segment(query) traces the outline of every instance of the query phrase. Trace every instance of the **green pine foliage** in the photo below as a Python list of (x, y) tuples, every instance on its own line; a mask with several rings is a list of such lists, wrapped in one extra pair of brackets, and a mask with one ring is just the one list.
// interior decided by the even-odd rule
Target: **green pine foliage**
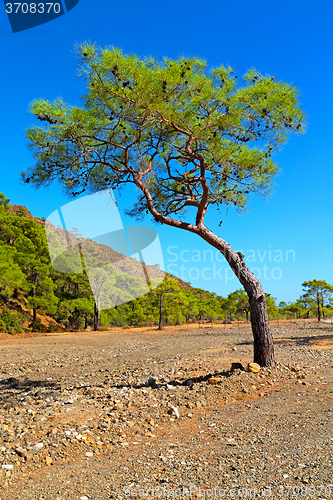
[[(241, 210), (245, 209), (250, 193), (268, 194), (278, 168), (272, 158), (274, 152), (282, 146), (293, 132), (303, 132), (305, 116), (299, 106), (299, 93), (295, 87), (252, 69), (240, 79), (232, 68), (221, 66), (211, 71), (206, 61), (195, 58), (165, 59), (161, 61), (151, 58), (141, 59), (134, 55), (125, 55), (117, 48), (98, 48), (95, 44), (85, 43), (77, 46), (80, 74), (86, 82), (86, 92), (82, 99), (83, 107), (70, 106), (61, 99), (52, 102), (41, 99), (32, 102), (31, 111), (41, 123), (27, 129), (27, 138), (36, 161), (34, 166), (22, 173), (23, 179), (37, 187), (48, 185), (57, 180), (68, 195), (76, 196), (85, 191), (95, 192), (108, 187), (115, 189), (125, 183), (134, 182), (141, 192), (129, 213), (139, 217), (144, 215), (148, 207), (144, 189), (149, 190), (154, 209), (149, 208), (152, 214), (183, 214), (189, 206), (199, 208), (202, 196), (207, 206), (232, 205)], [(200, 173), (199, 159), (204, 159), (206, 173), (204, 184)]]
[(333, 286), (328, 283), (324, 280), (317, 280), (304, 281), (302, 285), (304, 293), (296, 302), (292, 303), (280, 302), (279, 309), (280, 314), (286, 317), (292, 318), (306, 318), (317, 317), (318, 321), (319, 321), (326, 316), (333, 316)]
[(23, 329), (22, 330), (21, 323), (22, 317), (18, 314), (10, 311), (9, 309), (5, 308), (0, 315), (0, 332), (8, 333), (11, 334), (15, 334), (22, 333)]

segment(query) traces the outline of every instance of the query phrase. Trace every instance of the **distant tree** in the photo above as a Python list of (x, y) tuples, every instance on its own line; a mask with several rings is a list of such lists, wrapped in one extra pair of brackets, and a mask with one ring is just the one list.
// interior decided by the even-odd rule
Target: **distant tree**
[(276, 317), (278, 314), (278, 307), (276, 304), (276, 299), (270, 295), (268, 294), (266, 294), (266, 298), (268, 313), (271, 317), (276, 318)]
[(37, 320), (37, 311), (50, 314), (55, 313), (58, 300), (55, 294), (56, 285), (53, 280), (53, 268), (50, 262), (44, 229), (34, 221), (24, 220), (22, 227), (22, 232), (15, 242), (15, 247), (17, 251), (17, 260), (26, 277), (28, 288), (28, 305), (33, 309), (33, 315), (32, 320), (34, 324)]
[(4, 210), (8, 210), (10, 199), (5, 197), (3, 193), (0, 193), (0, 206), (3, 207)]
[(233, 319), (233, 315), (236, 314), (237, 308), (236, 302), (233, 299), (229, 293), (228, 297), (224, 298), (221, 299), (221, 308), (226, 318), (227, 316), (231, 322)]
[[(100, 323), (100, 310), (110, 308), (122, 303), (130, 301), (139, 296), (147, 291), (147, 285), (140, 278), (120, 272), (110, 264), (99, 260), (92, 261), (90, 257), (90, 263), (87, 272), (90, 284), (94, 297), (94, 330), (98, 330)], [(87, 265), (87, 258), (84, 263)]]
[(37, 310), (46, 313), (51, 313), (55, 312), (58, 300), (54, 293), (56, 286), (53, 281), (53, 269), (50, 262), (45, 234), (44, 227), (32, 219), (28, 219), (10, 212), (6, 208), (6, 203), (0, 206), (0, 240), (8, 248), (7, 252), (10, 252), (15, 262), (14, 270), (18, 273), (18, 266), (25, 276), (24, 284), (28, 297), (28, 305), (33, 309), (33, 322), (37, 321)]
[(301, 305), (302, 304), (297, 303), (297, 301), (289, 305), (289, 308), (288, 308), (290, 312), (291, 313), (298, 318), (300, 317), (302, 309), (303, 309)]
[(319, 322), (321, 319), (322, 311), (326, 303), (328, 303), (331, 298), (333, 294), (333, 286), (329, 284), (323, 280), (310, 280), (312, 281), (303, 282), (302, 286), (305, 293), (302, 297), (304, 299), (309, 299), (316, 303), (317, 309), (317, 316)]
[(241, 315), (245, 314), (247, 322), (249, 320), (250, 306), (248, 296), (244, 290), (240, 289), (232, 292), (228, 295), (228, 299), (226, 304), (229, 309), (230, 313), (235, 313), (233, 314)]
[(178, 280), (171, 278), (167, 276), (160, 285), (150, 292), (151, 303), (158, 308), (158, 329), (162, 331), (163, 325), (163, 316), (167, 318), (170, 317), (179, 319), (180, 313), (181, 315), (188, 304), (185, 292), (180, 287)]
[(148, 292), (148, 287), (145, 276), (141, 278), (124, 272), (120, 272), (111, 264), (101, 259), (94, 246), (90, 245), (85, 250), (82, 256), (83, 267), (88, 277), (91, 289), (93, 293), (95, 305), (94, 306), (94, 330), (98, 330), (100, 323), (100, 311), (114, 307), (125, 302), (129, 302), (138, 297)]
[(293, 302), (289, 301), (288, 303), (284, 301), (282, 301), (277, 308), (277, 311), (279, 315), (285, 316), (289, 318), (294, 317), (299, 317), (300, 314), (303, 309), (303, 307), (298, 303)]
[[(199, 315), (199, 309), (200, 309), (199, 305), (197, 289), (184, 289), (183, 292), (186, 298), (186, 305), (183, 312), (184, 314), (184, 318), (186, 322), (195, 322), (197, 319)], [(200, 291), (199, 294), (200, 296)]]
[[(233, 318), (233, 315), (241, 316), (245, 316), (247, 322), (250, 316), (250, 306), (248, 296), (244, 290), (240, 289), (229, 294), (226, 299), (222, 299), (221, 304), (222, 308), (224, 312), (229, 314), (229, 318), (232, 322)], [(269, 294), (265, 294), (266, 298), (267, 308), (269, 315), (275, 317), (278, 312), (278, 309), (275, 302), (275, 299), (270, 296)]]
[(78, 330), (83, 329), (87, 329), (89, 321), (89, 317), (92, 317), (94, 313), (94, 301), (92, 296), (88, 297), (90, 298), (86, 297), (78, 298), (68, 301), (68, 308), (71, 313), (72, 325), (74, 327)]
[(8, 309), (4, 308), (1, 313), (0, 316), (0, 332), (4, 332), (12, 334), (22, 333), (22, 328), (20, 322), (20, 314), (13, 312)]
[[(76, 48), (80, 59), (80, 72), (88, 82), (83, 108), (69, 106), (59, 99), (53, 103), (43, 100), (32, 102), (31, 110), (43, 124), (29, 129), (26, 134), (37, 163), (22, 175), (25, 181), (37, 187), (48, 185), (57, 179), (69, 195), (76, 196), (85, 191), (94, 192), (107, 188), (119, 189), (125, 184), (132, 183), (137, 187), (138, 196), (128, 214), (141, 218), (149, 213), (157, 222), (195, 233), (223, 254), (244, 288), (249, 298), (254, 345), (254, 361), (263, 366), (274, 366), (274, 348), (268, 318), (265, 293), (258, 279), (247, 267), (242, 254), (233, 250), (227, 242), (207, 228), (204, 221), (209, 206), (231, 205), (243, 211), (250, 193), (267, 194), (278, 169), (271, 157), (274, 151), (280, 149), (292, 132), (302, 132), (304, 117), (298, 103), (298, 92), (294, 87), (251, 69), (243, 77), (244, 85), (237, 88), (237, 74), (229, 67), (220, 67), (210, 71), (206, 62), (198, 59), (183, 58), (177, 61), (166, 59), (162, 63), (152, 58), (141, 60), (135, 56), (126, 56), (116, 49), (98, 50), (95, 45), (84, 43)], [(182, 216), (188, 208), (193, 216), (188, 223)]]
[(195, 310), (198, 316), (199, 322), (205, 319), (209, 319), (213, 316), (215, 317), (219, 310), (219, 302), (215, 294), (206, 291), (201, 289), (196, 288), (190, 293), (193, 295), (193, 299), (192, 307), (193, 311)]
[(299, 307), (300, 314), (302, 314), (307, 318), (309, 318), (310, 313), (313, 308), (313, 306), (314, 302), (309, 298), (302, 297), (298, 299), (297, 298), (296, 303)]
[(26, 289), (27, 285), (26, 279), (24, 274), (19, 265), (15, 261), (15, 250), (12, 248), (7, 246), (0, 242), (0, 296), (5, 299), (7, 299), (13, 295), (17, 289)]

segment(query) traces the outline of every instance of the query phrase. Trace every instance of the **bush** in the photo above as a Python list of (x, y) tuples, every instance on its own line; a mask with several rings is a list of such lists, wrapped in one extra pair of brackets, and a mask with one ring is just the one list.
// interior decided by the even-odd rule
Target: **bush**
[(39, 332), (46, 333), (48, 329), (41, 321), (38, 317), (37, 319), (34, 323), (33, 321), (29, 324), (29, 328), (30, 328), (32, 332)]
[(7, 309), (3, 309), (3, 311), (1, 315), (0, 316), (0, 330), (10, 334), (15, 334), (22, 333), (22, 328), (18, 317), (16, 314), (12, 313)]
[(85, 318), (81, 317), (79, 317), (77, 321), (77, 327), (78, 331), (80, 331), (84, 330), (85, 326)]

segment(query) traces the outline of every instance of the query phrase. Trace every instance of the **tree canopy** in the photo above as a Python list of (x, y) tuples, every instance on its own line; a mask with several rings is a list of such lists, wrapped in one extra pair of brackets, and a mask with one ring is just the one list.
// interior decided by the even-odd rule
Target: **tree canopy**
[(161, 222), (166, 222), (165, 217), (174, 214), (182, 214), (188, 206), (196, 207), (196, 222), (201, 221), (209, 205), (231, 204), (241, 209), (245, 208), (249, 193), (268, 194), (277, 167), (271, 156), (287, 139), (291, 132), (303, 132), (304, 115), (298, 104), (299, 93), (294, 87), (252, 69), (243, 76), (243, 85), (239, 85), (235, 71), (229, 67), (210, 69), (205, 61), (194, 58), (165, 59), (162, 63), (153, 58), (141, 59), (133, 55), (128, 56), (114, 48), (99, 49), (94, 45), (85, 43), (77, 47), (80, 74), (86, 79), (87, 91), (83, 98), (83, 107), (70, 106), (60, 99), (53, 102), (38, 99), (31, 104), (31, 111), (43, 124), (29, 129), (26, 133), (37, 163), (23, 175), (24, 180), (38, 187), (58, 180), (68, 195), (75, 196), (87, 190), (94, 192), (110, 187), (117, 190), (124, 183), (132, 182), (140, 189), (136, 203), (129, 211), (140, 217), (148, 209)]
[(316, 304), (317, 308), (317, 316), (319, 322), (325, 305), (330, 305), (330, 299), (332, 299), (333, 291), (333, 286), (329, 284), (324, 280), (312, 280), (303, 282), (302, 286), (305, 293), (302, 297), (303, 301), (307, 299)]

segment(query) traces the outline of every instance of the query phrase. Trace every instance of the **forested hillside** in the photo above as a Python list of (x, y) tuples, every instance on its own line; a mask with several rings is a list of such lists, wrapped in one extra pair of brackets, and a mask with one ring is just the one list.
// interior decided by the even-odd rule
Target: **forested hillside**
[[(58, 249), (59, 257), (51, 265), (44, 220), (36, 218), (23, 206), (9, 204), (10, 200), (0, 193), (0, 332), (15, 334), (24, 331), (37, 331), (46, 332), (66, 330), (75, 330), (147, 325), (159, 326), (196, 322), (250, 320), (248, 299), (244, 290), (236, 290), (225, 298), (213, 293), (196, 288), (174, 276), (167, 274), (159, 286), (147, 293), (147, 279), (150, 283), (164, 275), (156, 266), (143, 266), (142, 263), (118, 253), (113, 249), (53, 226), (54, 248)], [(266, 298), (270, 318), (286, 317), (303, 318), (315, 317), (322, 318), (333, 313), (333, 287), (324, 281), (313, 280), (303, 283), (304, 294), (294, 303), (281, 302), (277, 305), (276, 300), (268, 294)], [(94, 271), (87, 271), (87, 262)], [(105, 273), (106, 265), (111, 272)], [(80, 254), (74, 250), (80, 247)], [(59, 272), (67, 269), (72, 272)], [(83, 263), (82, 252), (86, 258)]]
[[(141, 297), (101, 311), (100, 316), (96, 322), (96, 303), (86, 271), (66, 273), (56, 271), (50, 261), (43, 220), (33, 217), (25, 207), (9, 204), (9, 199), (0, 193), (0, 331), (14, 334), (24, 331), (51, 331), (65, 329), (73, 330), (115, 326), (154, 324), (160, 326), (188, 321), (215, 319), (222, 318), (221, 298), (212, 293), (197, 289), (175, 277), (167, 275), (161, 285)], [(94, 260), (96, 264), (111, 263), (113, 267), (113, 283), (108, 282), (107, 291), (125, 294), (121, 299), (117, 298), (116, 302), (127, 301), (131, 296), (131, 288), (137, 291), (142, 285), (142, 263), (121, 255), (105, 245), (101, 245), (79, 237), (81, 251), (89, 252), (89, 259)], [(74, 245), (78, 238), (73, 234), (54, 227), (54, 233), (59, 245), (64, 245), (64, 237)], [(150, 280), (162, 274), (160, 270), (148, 265)], [(75, 261), (74, 255), (70, 267), (72, 272)], [(65, 257), (68, 264), (70, 255), (70, 250)]]

